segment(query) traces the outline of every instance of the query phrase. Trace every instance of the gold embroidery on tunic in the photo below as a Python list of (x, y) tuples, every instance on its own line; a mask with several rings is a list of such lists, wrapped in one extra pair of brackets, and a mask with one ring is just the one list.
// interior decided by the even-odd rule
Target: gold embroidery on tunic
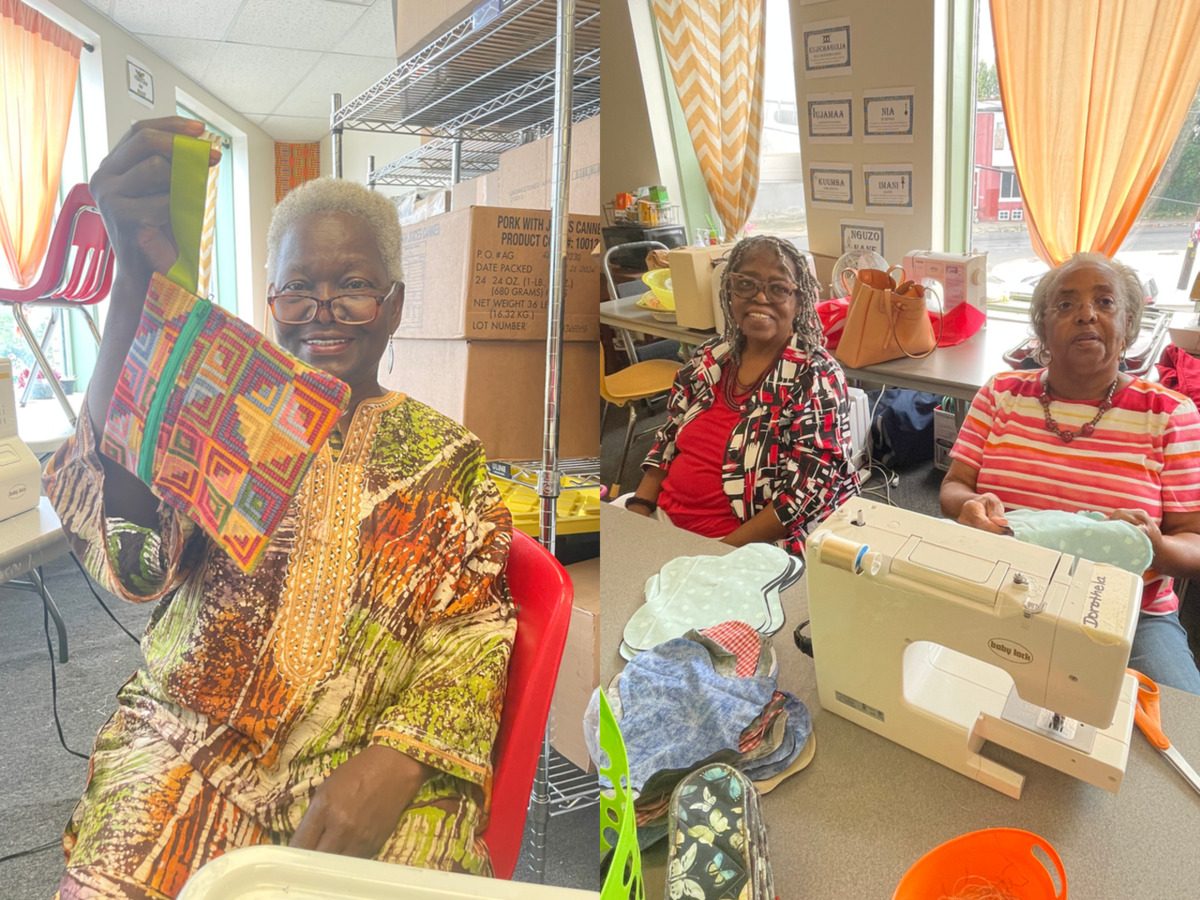
[(288, 567), (273, 648), (280, 673), (295, 687), (304, 690), (327, 677), (337, 656), (356, 565), (361, 514), (362, 469), (370, 452), (379, 414), (396, 403), (395, 395), (378, 400), (363, 400), (355, 414), (336, 462), (325, 446), (317, 456), (302, 487), (300, 508), (310, 511), (297, 523), (296, 546), (293, 563)]

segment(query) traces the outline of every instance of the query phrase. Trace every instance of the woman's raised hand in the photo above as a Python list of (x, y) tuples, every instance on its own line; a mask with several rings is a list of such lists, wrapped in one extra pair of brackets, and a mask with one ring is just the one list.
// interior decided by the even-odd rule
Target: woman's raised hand
[[(167, 272), (179, 254), (171, 232), (169, 207), (171, 158), (174, 136), (180, 134), (198, 137), (204, 130), (203, 122), (179, 117), (168, 117), (137, 122), (102, 162), (90, 181), (91, 192), (99, 207), (119, 262), (118, 269), (131, 291), (114, 291), (114, 298), (143, 295), (153, 272)], [(210, 156), (210, 164), (215, 164), (221, 156), (215, 148)]]

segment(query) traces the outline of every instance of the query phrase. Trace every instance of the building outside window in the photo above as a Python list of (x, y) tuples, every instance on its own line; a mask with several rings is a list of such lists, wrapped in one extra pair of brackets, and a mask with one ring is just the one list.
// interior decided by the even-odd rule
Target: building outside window
[[(988, 253), (989, 297), (993, 303), (1020, 302), (1028, 299), (1035, 282), (1048, 268), (1033, 251), (1025, 221), (1025, 213), (1005, 128), (1003, 105), (999, 95), (989, 0), (978, 0), (974, 166), (970, 250)], [(1136, 269), (1155, 305), (1192, 309), (1187, 293), (1196, 272), (1189, 244), (1200, 244), (1200, 94), (1196, 96), (1170, 155), (1137, 220), (1116, 256)]]

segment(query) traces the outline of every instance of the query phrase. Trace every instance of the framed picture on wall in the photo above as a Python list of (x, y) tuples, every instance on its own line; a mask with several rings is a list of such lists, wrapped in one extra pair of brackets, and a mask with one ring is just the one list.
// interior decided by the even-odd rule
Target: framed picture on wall
[(127, 57), (127, 91), (133, 99), (141, 104), (150, 108), (154, 107), (155, 96), (153, 76), (144, 64), (132, 57)]

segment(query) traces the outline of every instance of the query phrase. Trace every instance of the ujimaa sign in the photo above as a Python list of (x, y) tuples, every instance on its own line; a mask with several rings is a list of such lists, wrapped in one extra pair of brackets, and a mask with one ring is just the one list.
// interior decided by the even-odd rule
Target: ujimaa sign
[(809, 95), (806, 99), (808, 140), (817, 143), (846, 143), (851, 141), (853, 132), (852, 117), (852, 96), (849, 92), (839, 93)]

